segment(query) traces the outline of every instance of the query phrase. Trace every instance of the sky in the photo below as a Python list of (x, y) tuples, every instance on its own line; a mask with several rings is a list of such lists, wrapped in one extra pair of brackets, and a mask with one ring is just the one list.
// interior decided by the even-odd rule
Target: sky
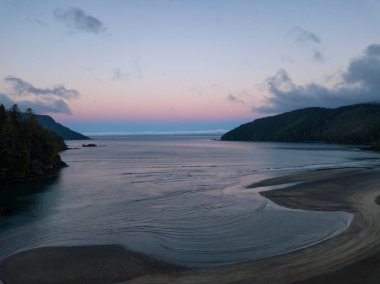
[(310, 106), (333, 107), (364, 102), (378, 102), (380, 97), (380, 1), (320, 0), (302, 1), (176, 0), (101, 0), (76, 1), (0, 0), (0, 103), (9, 106), (16, 102), (22, 110), (31, 106), (36, 113), (48, 114), (63, 124), (83, 133), (112, 133), (228, 130), (240, 124), (261, 117)]

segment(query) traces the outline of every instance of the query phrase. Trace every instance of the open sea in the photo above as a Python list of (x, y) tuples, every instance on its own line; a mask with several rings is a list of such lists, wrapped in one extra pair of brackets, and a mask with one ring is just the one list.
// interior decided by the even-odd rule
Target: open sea
[[(56, 178), (9, 186), (4, 190), (0, 190), (0, 206), (12, 207), (15, 212), (11, 217), (0, 217), (0, 259), (19, 251), (44, 246), (63, 246), (101, 244), (120, 244), (131, 250), (138, 251), (168, 262), (191, 267), (207, 267), (263, 258), (299, 249), (322, 241), (347, 229), (352, 219), (352, 215), (344, 212), (318, 212), (287, 209), (279, 206), (261, 196), (259, 191), (271, 188), (246, 189), (246, 185), (268, 178), (294, 172), (326, 168), (371, 166), (380, 164), (380, 154), (362, 151), (355, 146), (316, 144), (227, 142), (212, 140), (220, 137), (209, 135), (129, 135), (125, 136), (99, 136), (93, 141), (67, 141), (69, 147), (78, 148), (61, 153), (61, 157), (70, 166), (63, 169)], [(96, 143), (100, 148), (81, 148), (82, 143)]]

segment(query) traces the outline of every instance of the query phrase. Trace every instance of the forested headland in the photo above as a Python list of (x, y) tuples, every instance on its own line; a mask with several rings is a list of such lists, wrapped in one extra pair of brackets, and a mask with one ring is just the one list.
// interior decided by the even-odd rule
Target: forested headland
[(32, 110), (28, 109), (25, 113), (21, 113), (17, 105), (15, 105), (9, 109), (5, 109), (4, 105), (0, 105), (0, 184), (4, 183), (22, 181), (33, 178), (48, 176), (53, 174), (66, 165), (59, 156), (59, 152), (66, 148), (63, 138), (52, 132), (44, 128), (38, 123)]
[(314, 107), (296, 110), (273, 116), (261, 118), (242, 125), (228, 132), (221, 137), (221, 140), (236, 141), (265, 141), (288, 142), (320, 142), (346, 144), (375, 144), (380, 142), (380, 104), (371, 103), (346, 106), (333, 109)]
[(47, 115), (41, 115), (35, 114), (35, 117), (37, 121), (40, 125), (46, 129), (51, 131), (62, 137), (65, 140), (89, 140), (90, 138), (78, 132), (72, 130), (55, 121), (53, 118)]

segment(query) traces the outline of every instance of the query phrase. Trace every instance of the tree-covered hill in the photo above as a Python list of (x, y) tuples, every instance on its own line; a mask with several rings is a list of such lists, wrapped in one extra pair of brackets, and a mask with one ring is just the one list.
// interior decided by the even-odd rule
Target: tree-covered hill
[(26, 114), (21, 114), (16, 104), (11, 108), (7, 110), (0, 104), (0, 183), (17, 181), (21, 181), (34, 177), (50, 175), (56, 172), (66, 164), (62, 161), (58, 153), (66, 148), (63, 138), (54, 133), (43, 128), (37, 121), (31, 109), (27, 110)]
[(332, 109), (314, 107), (296, 110), (273, 116), (258, 119), (242, 125), (228, 132), (221, 137), (221, 140), (236, 141), (268, 141), (291, 142), (316, 142), (318, 141), (331, 143), (354, 144), (365, 144), (378, 143), (380, 140), (380, 104), (358, 104)]
[(82, 134), (72, 130), (58, 123), (51, 117), (47, 115), (38, 115), (36, 114), (35, 116), (38, 122), (45, 128), (55, 133), (60, 136), (65, 140), (86, 140), (90, 139), (90, 138)]

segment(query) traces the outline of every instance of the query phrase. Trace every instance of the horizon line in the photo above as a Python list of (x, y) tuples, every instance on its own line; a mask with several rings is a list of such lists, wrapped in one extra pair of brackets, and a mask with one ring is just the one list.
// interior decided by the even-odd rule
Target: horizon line
[(182, 130), (174, 131), (151, 131), (121, 132), (116, 131), (106, 132), (83, 132), (84, 135), (91, 136), (105, 136), (110, 135), (115, 136), (119, 136), (126, 135), (124, 136), (133, 135), (181, 135), (202, 134), (223, 134), (227, 132), (228, 132), (228, 130), (222, 129), (219, 129), (215, 130), (210, 130), (180, 131)]

